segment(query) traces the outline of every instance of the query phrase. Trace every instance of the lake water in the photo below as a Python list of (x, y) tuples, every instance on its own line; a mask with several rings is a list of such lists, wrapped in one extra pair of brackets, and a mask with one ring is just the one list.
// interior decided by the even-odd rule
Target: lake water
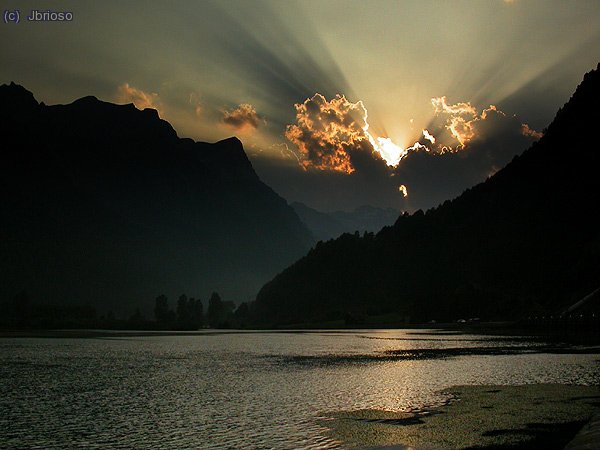
[(491, 336), (453, 335), (406, 330), (352, 331), (335, 332), (283, 333), (200, 333), (196, 335), (111, 337), (91, 339), (63, 338), (0, 338), (0, 447), (82, 448), (333, 448), (341, 444), (327, 437), (326, 420), (335, 411), (371, 408), (398, 411), (409, 411), (441, 405), (449, 396), (439, 391), (454, 385), (552, 383), (600, 384), (600, 365), (598, 354), (547, 353), (540, 343)]

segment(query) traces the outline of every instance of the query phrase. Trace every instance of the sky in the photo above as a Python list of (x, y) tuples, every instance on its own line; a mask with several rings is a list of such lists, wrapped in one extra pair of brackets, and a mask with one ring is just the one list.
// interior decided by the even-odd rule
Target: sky
[[(1, 0), (4, 23), (0, 24), (0, 83), (20, 83), (46, 104), (69, 103), (88, 94), (114, 103), (133, 103), (139, 108), (153, 107), (181, 136), (209, 143), (235, 135), (240, 138), (259, 177), (290, 202), (299, 201), (322, 211), (349, 210), (365, 204), (411, 211), (433, 207), (492, 175), (541, 136), (559, 108), (566, 102), (586, 72), (597, 66), (600, 53), (600, 1), (511, 0), (465, 1), (312, 1), (110, 1), (34, 2)], [(73, 20), (61, 22), (27, 22), (31, 10), (71, 12)], [(6, 12), (20, 11), (20, 23), (6, 22)]]

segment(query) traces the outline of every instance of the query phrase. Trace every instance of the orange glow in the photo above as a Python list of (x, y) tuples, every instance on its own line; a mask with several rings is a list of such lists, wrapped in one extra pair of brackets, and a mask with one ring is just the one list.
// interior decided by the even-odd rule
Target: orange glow
[(311, 168), (344, 172), (351, 175), (354, 171), (348, 151), (366, 149), (369, 143), (372, 151), (376, 152), (389, 166), (396, 166), (410, 151), (422, 147), (417, 143), (412, 147), (404, 148), (396, 144), (388, 137), (375, 137), (369, 132), (368, 112), (361, 100), (355, 103), (349, 101), (341, 94), (329, 101), (322, 95), (317, 93), (311, 99), (307, 99), (303, 104), (296, 104), (298, 125), (288, 125), (285, 135), (289, 140), (297, 145), (303, 158), (300, 164), (306, 169)]
[(296, 124), (288, 125), (285, 132), (285, 137), (297, 146), (302, 167), (306, 169), (329, 170), (350, 174), (354, 172), (349, 152), (368, 149), (370, 140), (368, 134), (364, 131), (369, 127), (366, 123), (367, 112), (361, 101), (354, 103), (350, 102), (342, 95), (337, 95), (329, 101), (321, 94), (317, 93), (312, 97), (307, 99), (302, 103), (296, 104)]
[(449, 115), (447, 120), (446, 127), (462, 147), (475, 136), (473, 122), (479, 118), (476, 108), (468, 102), (461, 102), (449, 105), (446, 96), (436, 98), (432, 98), (431, 102), (434, 107), (436, 113), (443, 113)]
[(521, 131), (524, 136), (529, 136), (535, 139), (539, 139), (543, 137), (543, 133), (535, 130), (531, 128), (530, 127), (527, 123), (523, 123), (521, 127)]
[(244, 103), (231, 110), (227, 111), (223, 111), (222, 123), (227, 126), (239, 132), (250, 131), (256, 130), (260, 126), (261, 118), (257, 113), (256, 109), (251, 104)]
[(471, 105), (470, 102), (460, 102), (452, 105), (448, 105), (446, 96), (441, 96), (443, 97), (432, 98), (431, 102), (435, 109), (435, 112), (442, 112), (450, 114), (464, 114), (472, 116), (477, 116), (477, 112), (476, 108)]
[(463, 118), (458, 116), (454, 116), (449, 119), (449, 123), (447, 127), (451, 132), (458, 142), (463, 146), (474, 137), (475, 134), (473, 129), (472, 122), (468, 121)]
[[(353, 152), (370, 152), (381, 158), (389, 166), (395, 166), (412, 151), (421, 150), (430, 151), (427, 147), (417, 142), (410, 147), (403, 148), (388, 137), (376, 136), (369, 131), (368, 112), (361, 100), (353, 104), (343, 95), (338, 94), (329, 101), (321, 94), (317, 93), (302, 103), (296, 104), (296, 123), (286, 126), (285, 137), (299, 149), (298, 158), (301, 166), (305, 169), (327, 170), (351, 174), (355, 171), (351, 156)], [(435, 143), (435, 138), (427, 132), (431, 140)]]
[(135, 107), (141, 110), (148, 108), (159, 110), (159, 101), (158, 94), (154, 93), (148, 93), (129, 85), (127, 82), (118, 87), (118, 96), (117, 101), (121, 103), (133, 103)]
[[(432, 98), (431, 102), (436, 114), (443, 115), (444, 127), (455, 140), (455, 144), (446, 143), (444, 135), (436, 137), (427, 129), (422, 129), (422, 137), (428, 143), (415, 142), (412, 146), (406, 147), (400, 146), (389, 137), (375, 135), (371, 133), (367, 110), (362, 101), (351, 103), (345, 96), (338, 94), (329, 101), (321, 94), (317, 93), (300, 104), (295, 104), (297, 124), (287, 125), (285, 137), (297, 146), (299, 163), (305, 169), (327, 170), (351, 174), (356, 171), (351, 159), (354, 152), (371, 152), (376, 158), (380, 158), (389, 166), (395, 167), (413, 151), (435, 152), (440, 154), (460, 152), (482, 132), (482, 123), (493, 117), (508, 117), (494, 105), (479, 111), (469, 102), (461, 102), (449, 104), (445, 96)], [(532, 129), (526, 124), (522, 124), (521, 133), (538, 139), (542, 134)], [(405, 194), (405, 187), (400, 191)]]

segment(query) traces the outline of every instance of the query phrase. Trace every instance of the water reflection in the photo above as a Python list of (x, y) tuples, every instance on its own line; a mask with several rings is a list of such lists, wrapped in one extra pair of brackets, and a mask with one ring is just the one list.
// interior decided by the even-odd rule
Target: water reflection
[[(367, 331), (303, 333), (202, 333), (190, 336), (136, 336), (113, 339), (0, 339), (0, 442), (7, 447), (131, 447), (174, 448), (191, 447), (214, 448), (233, 447), (320, 448), (338, 445), (326, 437), (321, 419), (338, 410), (377, 409), (393, 411), (409, 411), (442, 404), (447, 398), (440, 389), (459, 384), (516, 384), (546, 382), (592, 384), (600, 382), (600, 367), (595, 354), (547, 353), (544, 344), (518, 339), (457, 335), (419, 335), (404, 331)], [(503, 353), (485, 350), (503, 348)], [(409, 354), (426, 355), (422, 357), (405, 357)]]

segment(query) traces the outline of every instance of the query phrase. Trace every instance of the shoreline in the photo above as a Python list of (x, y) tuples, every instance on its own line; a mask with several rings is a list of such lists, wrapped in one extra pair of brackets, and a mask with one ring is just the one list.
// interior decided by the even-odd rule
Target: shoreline
[[(547, 450), (563, 448), (578, 433), (593, 414), (600, 415), (600, 387), (563, 384), (528, 384), (524, 385), (455, 386), (440, 390), (449, 401), (437, 407), (402, 413), (377, 410), (331, 411), (320, 415), (324, 420), (321, 425), (327, 428), (332, 440), (340, 442), (344, 448), (395, 448), (492, 449), (521, 450), (537, 448)], [(452, 345), (446, 348), (419, 348), (402, 349), (401, 340), (391, 348), (362, 353), (296, 355), (280, 356), (278, 360), (284, 365), (299, 368), (327, 367), (334, 369), (336, 365), (375, 363), (409, 360), (447, 359), (468, 356), (546, 353), (593, 354), (585, 360), (593, 364), (599, 362), (600, 347), (531, 342), (511, 342), (528, 338), (520, 337), (485, 337), (467, 337), (466, 340), (481, 340), (482, 347), (461, 346)], [(412, 329), (402, 333), (360, 336), (377, 330), (222, 330), (204, 329), (197, 332), (105, 330), (0, 330), (0, 338), (11, 339), (72, 339), (77, 347), (75, 339), (122, 339), (133, 342), (140, 337), (188, 336), (205, 337), (232, 334), (299, 334), (322, 333), (326, 336), (336, 333), (370, 339), (422, 338), (427, 342), (435, 334), (442, 339), (450, 334), (446, 330)], [(5, 345), (20, 345), (26, 342), (5, 340)], [(180, 340), (169, 339), (173, 343), (191, 344), (192, 340)], [(436, 390), (447, 384), (437, 381)], [(521, 378), (519, 383), (528, 383), (530, 378)], [(570, 378), (570, 382), (581, 382), (581, 378)], [(502, 383), (517, 382), (512, 377)], [(40, 345), (40, 340), (31, 344)], [(219, 340), (227, 342), (227, 337)]]
[(452, 395), (451, 400), (439, 407), (416, 413), (397, 413), (375, 410), (341, 411), (322, 424), (328, 428), (330, 437), (341, 442), (349, 448), (389, 448), (500, 449), (522, 450), (541, 449), (547, 450), (562, 449), (581, 433), (592, 417), (597, 417), (600, 412), (600, 388), (592, 386), (549, 384), (533, 384), (512, 386), (485, 385), (479, 386), (456, 386), (440, 391)]
[(366, 328), (328, 329), (324, 328), (306, 329), (221, 329), (205, 328), (197, 330), (165, 330), (93, 329), (0, 329), (0, 339), (7, 338), (66, 338), (79, 339), (170, 336), (202, 336), (236, 334), (302, 334), (325, 333), (329, 334), (364, 333), (371, 333), (381, 331), (405, 331), (407, 335), (413, 335), (417, 341), (420, 336), (432, 336), (436, 337), (470, 335), (485, 337), (495, 336), (501, 340), (517, 340), (536, 342), (544, 345), (523, 347), (536, 352), (549, 352), (600, 353), (600, 335), (593, 339), (572, 339), (568, 337), (536, 333), (531, 331), (501, 328), (473, 328), (417, 326), (412, 327), (394, 328)]

